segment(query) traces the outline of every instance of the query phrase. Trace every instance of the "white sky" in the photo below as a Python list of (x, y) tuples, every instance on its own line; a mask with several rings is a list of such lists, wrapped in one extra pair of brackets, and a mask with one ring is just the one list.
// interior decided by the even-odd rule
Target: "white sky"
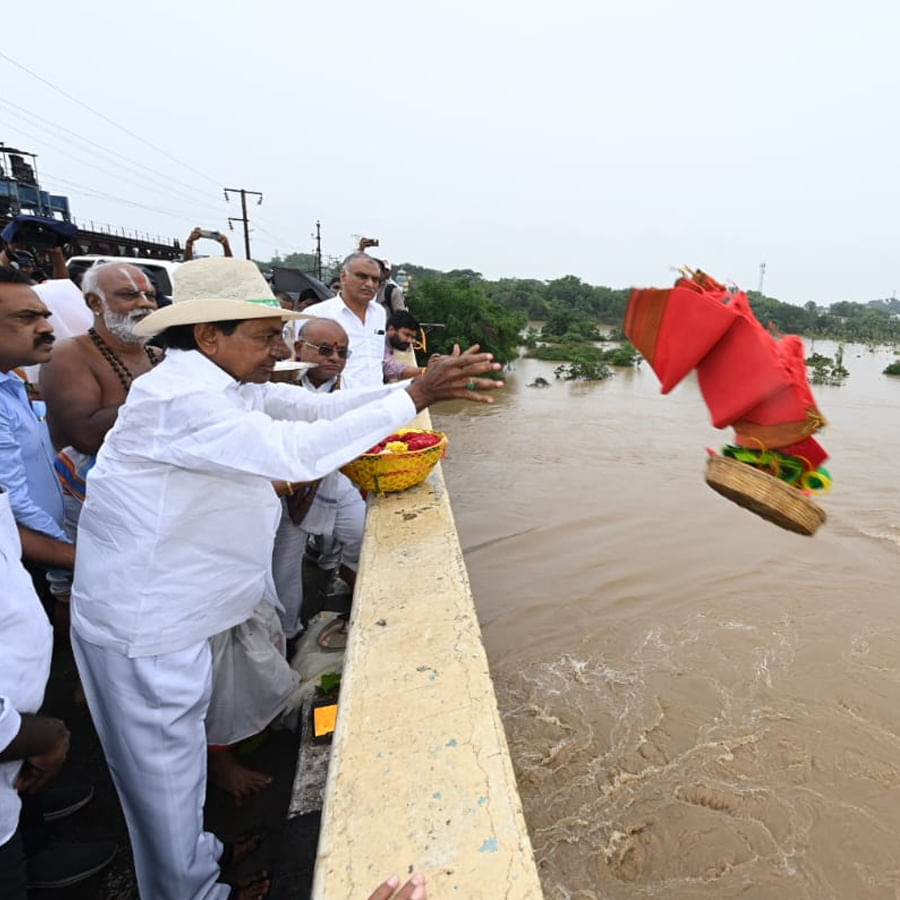
[[(325, 254), (342, 255), (354, 247), (356, 233), (380, 238), (384, 256), (442, 269), (466, 266), (495, 277), (553, 278), (568, 274), (615, 287), (670, 283), (669, 266), (686, 263), (755, 290), (762, 260), (766, 261), (765, 293), (796, 303), (887, 297), (900, 287), (898, 193), (900, 4), (886, 0), (733, 3), (726, 0), (554, 0), (458, 0), (450, 5), (408, 0), (241, 3), (161, 0), (139, 6), (96, 0), (79, 11), (68, 2), (4, 7), (2, 52), (177, 159), (177, 163), (112, 126), (0, 57), (0, 140), (36, 152), (43, 188), (69, 195), (76, 217), (183, 238), (193, 225), (223, 230), (240, 209), (222, 200), (222, 186), (261, 190), (265, 202), (250, 208), (254, 257), (313, 248), (314, 221), (321, 219)], [(160, 174), (129, 170), (118, 156), (97, 158), (83, 137)], [(231, 243), (242, 254), (242, 235), (235, 230)]]

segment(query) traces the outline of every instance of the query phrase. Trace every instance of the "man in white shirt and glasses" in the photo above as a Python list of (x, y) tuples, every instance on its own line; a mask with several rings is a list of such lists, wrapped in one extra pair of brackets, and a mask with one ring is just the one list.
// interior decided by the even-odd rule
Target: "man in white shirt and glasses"
[[(339, 323), (347, 334), (352, 355), (348, 360), (343, 375), (344, 388), (381, 385), (385, 379), (384, 362), (384, 348), (386, 328), (386, 309), (375, 299), (381, 284), (381, 269), (377, 260), (363, 252), (354, 252), (343, 261), (341, 272), (341, 289), (339, 295), (306, 308), (306, 312), (317, 318), (327, 318)], [(405, 370), (391, 372), (391, 377), (412, 378), (422, 373), (419, 368), (406, 366)]]
[(219, 882), (221, 857), (236, 859), (241, 847), (228, 847), (203, 829), (206, 770), (205, 715), (211, 692), (210, 637), (250, 618), (261, 598), (277, 602), (271, 576), (272, 547), (281, 509), (271, 482), (309, 482), (338, 469), (435, 401), (455, 398), (491, 402), (482, 392), (501, 384), (485, 376), (500, 367), (475, 348), (436, 360), (425, 375), (409, 383), (321, 394), (268, 382), (276, 363), (290, 354), (282, 339), (283, 320), (306, 316), (282, 308), (252, 261), (217, 258), (186, 262), (175, 273), (174, 303), (151, 314), (135, 327), (143, 336), (162, 334), (169, 351), (162, 364), (135, 380), (89, 475), (86, 503), (80, 520), (72, 601), (72, 643), (87, 698), (127, 819), (141, 896), (149, 900), (188, 900), (192, 898), (256, 900), (269, 891), (266, 876), (233, 889)]

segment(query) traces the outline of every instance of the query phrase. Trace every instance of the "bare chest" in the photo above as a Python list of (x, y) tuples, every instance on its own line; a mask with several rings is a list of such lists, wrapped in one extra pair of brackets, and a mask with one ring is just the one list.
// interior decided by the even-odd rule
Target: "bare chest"
[(136, 346), (134, 350), (129, 352), (115, 350), (101, 343), (91, 346), (90, 368), (101, 390), (101, 406), (122, 405), (133, 380), (151, 369), (155, 363), (156, 357), (142, 347)]

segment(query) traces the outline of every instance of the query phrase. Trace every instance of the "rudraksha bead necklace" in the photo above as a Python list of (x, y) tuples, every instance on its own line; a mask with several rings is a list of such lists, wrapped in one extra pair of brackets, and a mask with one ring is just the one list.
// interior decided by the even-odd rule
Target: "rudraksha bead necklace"
[[(88, 331), (88, 335), (101, 354), (108, 363), (119, 379), (126, 392), (128, 391), (134, 376), (113, 350), (92, 326)], [(144, 345), (143, 348), (152, 366), (156, 365), (158, 360), (149, 346)]]

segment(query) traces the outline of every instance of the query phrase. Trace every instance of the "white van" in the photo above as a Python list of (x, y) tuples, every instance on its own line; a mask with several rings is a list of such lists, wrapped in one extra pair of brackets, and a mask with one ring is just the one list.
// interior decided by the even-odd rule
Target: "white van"
[(133, 265), (151, 271), (157, 284), (158, 291), (165, 296), (172, 296), (173, 276), (175, 271), (182, 263), (173, 261), (143, 258), (126, 257), (99, 255), (84, 255), (69, 258), (66, 263), (70, 278), (76, 283), (80, 285), (82, 274), (89, 268), (97, 263), (114, 262)]

